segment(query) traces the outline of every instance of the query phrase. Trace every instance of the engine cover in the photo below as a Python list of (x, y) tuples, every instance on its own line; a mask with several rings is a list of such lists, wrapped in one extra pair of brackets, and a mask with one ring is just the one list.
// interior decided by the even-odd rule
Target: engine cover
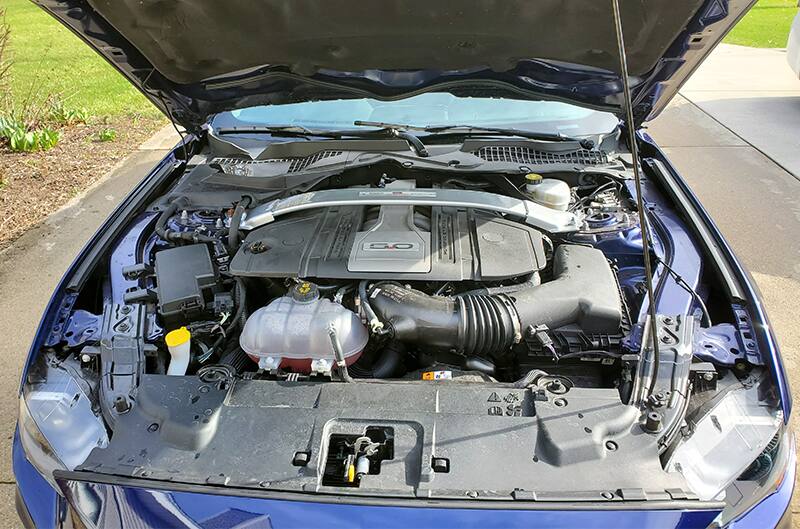
[(542, 234), (534, 228), (505, 219), (497, 214), (459, 207), (420, 207), (393, 205), (380, 207), (344, 206), (298, 212), (250, 232), (230, 264), (230, 271), (233, 275), (256, 277), (284, 277), (350, 279), (362, 278), (435, 281), (498, 280), (522, 276), (541, 270), (546, 264)]
[[(413, 206), (381, 206), (376, 220), (371, 219), (357, 232), (349, 255), (347, 269), (352, 272), (430, 273), (431, 269), (431, 242), (430, 223), (423, 217), (415, 218)], [(423, 229), (427, 223), (428, 230)]]

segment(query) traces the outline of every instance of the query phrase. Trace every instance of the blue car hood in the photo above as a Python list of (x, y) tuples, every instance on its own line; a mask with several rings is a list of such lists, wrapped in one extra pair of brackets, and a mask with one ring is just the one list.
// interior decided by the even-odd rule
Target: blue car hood
[(551, 529), (594, 528), (639, 529), (645, 527), (664, 529), (705, 529), (714, 519), (720, 510), (710, 508), (697, 510), (613, 508), (605, 505), (590, 510), (528, 510), (510, 505), (496, 505), (491, 508), (473, 508), (437, 505), (433, 502), (425, 506), (410, 507), (399, 502), (395, 505), (357, 505), (344, 502), (294, 501), (162, 490), (79, 481), (61, 481), (60, 485), (72, 507), (89, 527), (164, 527), (194, 529), (228, 529), (375, 528), (389, 529), (458, 527), (465, 528), (497, 529), (547, 527)]
[[(623, 114), (622, 83), (610, 0), (461, 0), (454, 2), (423, 0), (289, 0), (195, 0), (191, 2), (165, 2), (161, 0), (34, 0), (98, 51), (163, 111), (188, 128), (196, 129), (218, 112), (256, 105), (367, 97), (388, 100), (434, 91), (470, 96), (558, 100)], [(705, 56), (756, 0), (620, 0), (636, 124), (656, 116)]]

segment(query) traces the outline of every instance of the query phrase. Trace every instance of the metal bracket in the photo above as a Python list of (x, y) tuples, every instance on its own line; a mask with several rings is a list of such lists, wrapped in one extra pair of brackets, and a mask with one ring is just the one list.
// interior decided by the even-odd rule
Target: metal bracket
[(552, 233), (574, 232), (578, 230), (581, 224), (578, 216), (569, 212), (552, 209), (534, 202), (481, 191), (450, 189), (432, 189), (394, 190), (367, 188), (346, 188), (325, 190), (305, 193), (282, 199), (278, 199), (258, 206), (245, 213), (240, 226), (245, 230), (251, 230), (272, 222), (279, 216), (310, 209), (344, 206), (375, 205), (390, 205), (460, 207), (494, 211), (523, 219), (525, 223)]

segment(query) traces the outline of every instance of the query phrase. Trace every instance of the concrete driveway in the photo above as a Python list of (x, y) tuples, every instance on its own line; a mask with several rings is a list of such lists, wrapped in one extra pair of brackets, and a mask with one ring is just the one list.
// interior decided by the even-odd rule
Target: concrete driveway
[[(800, 82), (792, 77), (782, 51), (721, 46), (695, 75), (672, 105), (650, 125), (650, 133), (656, 138), (694, 189), (754, 276), (765, 298), (796, 392), (800, 396), (800, 327), (796, 319), (796, 303), (800, 296)], [(51, 217), (46, 223), (28, 233), (0, 256), (0, 357), (5, 358), (5, 368), (0, 373), (0, 439), (5, 457), (0, 458), (0, 527), (18, 527), (13, 504), (14, 487), (9, 454), (17, 408), (16, 394), (20, 369), (43, 308), (63, 272), (83, 244), (130, 188), (161, 158), (175, 141), (167, 132), (130, 157), (127, 162), (75, 204)]]

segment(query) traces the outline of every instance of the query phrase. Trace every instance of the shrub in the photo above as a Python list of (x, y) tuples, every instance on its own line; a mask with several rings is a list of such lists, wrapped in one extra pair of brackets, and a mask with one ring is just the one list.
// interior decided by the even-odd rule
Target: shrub
[(7, 97), (8, 91), (7, 84), (11, 63), (8, 59), (8, 46), (10, 35), (10, 29), (5, 18), (5, 8), (0, 8), (0, 97)]

